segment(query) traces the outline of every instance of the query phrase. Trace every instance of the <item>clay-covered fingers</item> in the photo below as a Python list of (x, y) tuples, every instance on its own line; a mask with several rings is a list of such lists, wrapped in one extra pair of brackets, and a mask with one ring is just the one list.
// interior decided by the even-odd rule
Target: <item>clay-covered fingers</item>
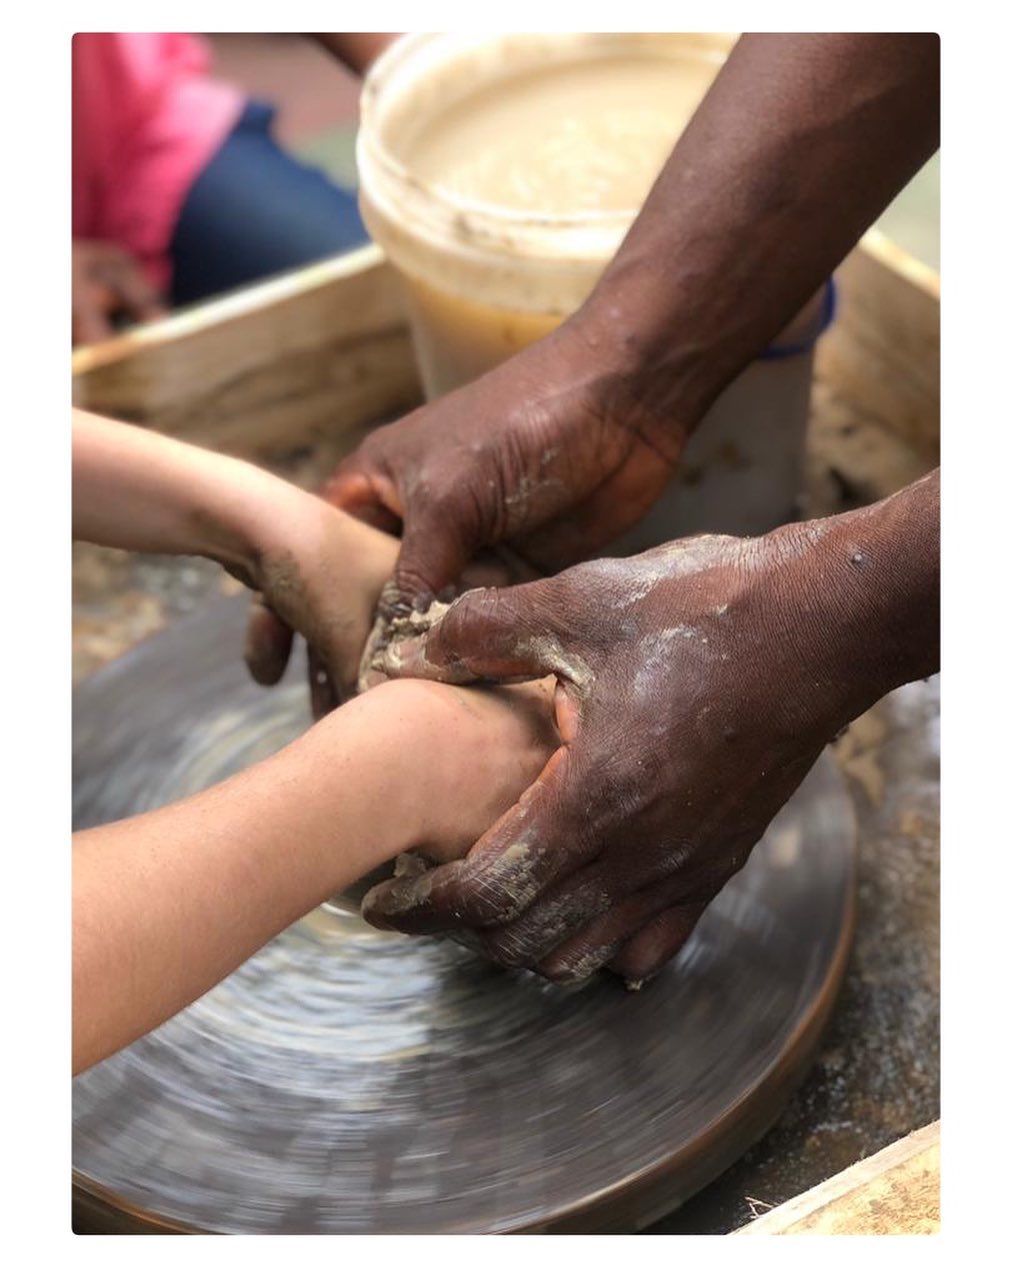
[[(686, 929), (686, 937), (707, 904), (700, 900), (677, 905), (680, 882), (676, 879), (642, 890), (618, 903), (602, 915), (587, 922), (573, 935), (558, 945), (534, 964), (531, 968), (556, 984), (580, 983), (605, 966), (630, 980), (642, 980), (649, 972), (637, 972), (633, 975), (616, 965), (626, 952), (626, 946), (636, 942), (645, 931), (653, 928), (656, 921), (663, 919), (667, 928), (673, 919)], [(634, 954), (629, 964), (638, 965), (638, 957)], [(671, 955), (681, 947), (683, 940), (671, 949)]]
[[(259, 685), (272, 686), (281, 681), (290, 659), (294, 642), (294, 630), (270, 608), (261, 594), (255, 592), (251, 598), (246, 630), (244, 658), (251, 676)], [(353, 685), (339, 677), (316, 647), (308, 645), (307, 670), (312, 716), (317, 720), (328, 714), (353, 692)]]
[(482, 936), (482, 954), (505, 966), (524, 966), (559, 984), (580, 983), (605, 965), (633, 983), (649, 977), (679, 951), (704, 910), (739, 866), (685, 867), (677, 862), (678, 850), (639, 846), (634, 857), (606, 848), (614, 826), (595, 812), (602, 836), (600, 845), (587, 849), (600, 857), (545, 892), (517, 919)]
[[(685, 887), (684, 877), (672, 874), (670, 860), (658, 851), (653, 864), (642, 854), (632, 866), (624, 850), (607, 850), (607, 842), (615, 823), (606, 806), (596, 803), (593, 788), (584, 793), (584, 852), (591, 860), (545, 891), (516, 920), (488, 932), (484, 937), (483, 953), (504, 966), (525, 966), (560, 982), (572, 982), (596, 969), (651, 916), (671, 903)], [(591, 788), (600, 778), (588, 778)]]
[(257, 683), (266, 686), (274, 685), (282, 678), (291, 654), (294, 634), (292, 629), (271, 610), (260, 594), (254, 594), (251, 598), (245, 638), (244, 658), (251, 675)]
[(655, 917), (633, 935), (608, 964), (608, 969), (621, 976), (631, 985), (638, 986), (656, 974), (682, 950), (710, 902), (704, 901), (670, 907)]
[(402, 543), (392, 581), (381, 598), (379, 611), (388, 617), (413, 609), (424, 609), (445, 589), (456, 582), (481, 544), (464, 486), (466, 472), (452, 469), (446, 456), (429, 476), (417, 473), (425, 458), (400, 463), (398, 468), (410, 470), (410, 477), (400, 478), (384, 457), (389, 428), (381, 428), (340, 464), (323, 489), (329, 502), (371, 524), (390, 532), (396, 523), (402, 525)]
[(563, 648), (564, 618), (558, 597), (557, 580), (545, 579), (503, 589), (473, 589), (459, 596), (426, 632), (403, 643), (389, 665), (389, 675), (422, 677), (463, 684), (479, 680), (523, 680), (552, 675), (579, 687), (587, 669), (582, 657)]
[(539, 777), (475, 845), (464, 859), (439, 866), (418, 877), (390, 880), (370, 890), (362, 903), (362, 915), (373, 925), (415, 935), (472, 928), (488, 928), (515, 919), (534, 901), (540, 892), (587, 862), (587, 830), (578, 759), (564, 746), (552, 755)]
[(115, 333), (113, 318), (120, 313), (125, 313), (138, 321), (156, 318), (166, 314), (167, 308), (158, 292), (148, 279), (139, 262), (126, 252), (108, 242), (75, 241), (73, 245), (72, 287), (73, 338), (75, 343), (89, 343), (102, 340)]
[(422, 609), (458, 581), (478, 547), (478, 541), (463, 522), (447, 506), (434, 504), (417, 507), (406, 519), (398, 558), (393, 577), (393, 588), (397, 596), (397, 609), (411, 608)]

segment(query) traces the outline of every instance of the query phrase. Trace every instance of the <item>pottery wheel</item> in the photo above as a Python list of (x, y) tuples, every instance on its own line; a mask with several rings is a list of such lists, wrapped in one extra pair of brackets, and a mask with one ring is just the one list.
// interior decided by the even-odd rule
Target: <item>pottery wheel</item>
[[(678, 959), (637, 995), (604, 977), (573, 993), (526, 975), (500, 972), (450, 943), (377, 932), (356, 917), (353, 900), (337, 898), (282, 934), (217, 987), (151, 1034), (75, 1079), (73, 1092), (75, 1203), (115, 1228), (262, 1233), (480, 1233), (538, 1229), (588, 1231), (636, 1229), (672, 1209), (729, 1165), (773, 1122), (802, 1075), (838, 990), (852, 929), (855, 831), (849, 798), (833, 761), (824, 755), (740, 873), (712, 905)], [(246, 603), (240, 599), (210, 604), (91, 677), (74, 695), (74, 826), (90, 826), (146, 810), (205, 787), (279, 748), (310, 723), (301, 661), (278, 688), (264, 691), (247, 679), (240, 655)]]

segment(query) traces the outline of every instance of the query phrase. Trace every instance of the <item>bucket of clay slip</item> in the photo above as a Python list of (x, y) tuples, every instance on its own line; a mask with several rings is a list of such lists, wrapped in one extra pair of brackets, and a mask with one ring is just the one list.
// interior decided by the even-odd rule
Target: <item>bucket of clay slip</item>
[[(357, 153), (363, 218), (401, 276), (423, 385), (430, 400), (463, 384), (554, 329), (583, 302), (616, 251), (673, 146), (734, 44), (735, 36), (714, 34), (543, 34), (403, 36), (377, 60), (365, 81)], [(723, 392), (689, 443), (671, 486), (647, 517), (615, 547), (623, 553), (639, 550), (677, 535), (700, 531), (759, 533), (793, 516), (799, 491), (815, 339), (830, 315), (831, 295), (823, 288), (761, 357)]]

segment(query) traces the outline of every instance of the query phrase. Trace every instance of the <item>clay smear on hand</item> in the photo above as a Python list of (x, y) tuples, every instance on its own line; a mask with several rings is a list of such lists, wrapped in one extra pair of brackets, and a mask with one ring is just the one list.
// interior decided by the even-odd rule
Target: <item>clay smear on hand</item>
[(379, 615), (367, 640), (360, 663), (357, 689), (361, 692), (378, 683), (378, 677), (385, 678), (398, 675), (405, 663), (404, 650), (407, 644), (414, 643), (443, 617), (450, 604), (434, 600), (425, 611), (414, 611), (389, 617), (383, 614)]

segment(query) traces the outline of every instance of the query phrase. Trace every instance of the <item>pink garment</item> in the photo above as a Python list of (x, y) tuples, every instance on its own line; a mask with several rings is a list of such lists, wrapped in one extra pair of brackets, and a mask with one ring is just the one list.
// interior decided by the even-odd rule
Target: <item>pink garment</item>
[(168, 250), (182, 206), (193, 182), (233, 128), (245, 103), (239, 91), (209, 77), (210, 51), (204, 41), (191, 34), (130, 33), (75, 34), (72, 41), (72, 199), (73, 237), (116, 242), (141, 260), (155, 285), (165, 288), (171, 275)]

